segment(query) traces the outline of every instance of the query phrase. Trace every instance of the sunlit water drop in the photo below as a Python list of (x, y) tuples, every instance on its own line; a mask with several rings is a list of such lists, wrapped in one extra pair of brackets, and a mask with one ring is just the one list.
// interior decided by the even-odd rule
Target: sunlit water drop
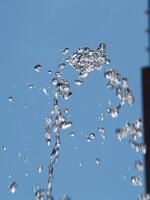
[(137, 186), (142, 186), (143, 184), (142, 179), (141, 178), (137, 176), (135, 176), (131, 177), (131, 179), (132, 185)]
[(100, 159), (98, 157), (95, 161), (95, 164), (98, 165), (100, 164)]
[(70, 132), (70, 136), (73, 137), (75, 136), (75, 133), (74, 132)]
[(135, 163), (135, 168), (139, 171), (143, 171), (144, 169), (144, 167), (141, 161), (137, 160)]
[(82, 167), (83, 165), (83, 161), (80, 161), (79, 163), (79, 167)]
[(39, 73), (41, 70), (42, 66), (40, 64), (36, 64), (34, 67), (34, 70)]
[(61, 70), (64, 69), (66, 65), (65, 63), (61, 63), (58, 67), (60, 71)]
[(44, 200), (45, 192), (45, 190), (43, 189), (38, 189), (35, 193), (34, 200)]
[(75, 81), (75, 85), (79, 86), (83, 85), (83, 81), (79, 80), (75, 80), (74, 83)]
[(9, 188), (10, 191), (13, 195), (15, 193), (17, 188), (17, 184), (16, 181), (14, 181), (10, 183)]
[(53, 73), (52, 72), (51, 70), (48, 70), (48, 73), (49, 75)]
[(107, 109), (109, 116), (110, 114), (111, 118), (117, 118), (119, 114), (119, 107), (115, 107), (117, 108), (108, 108), (108, 111)]
[(66, 55), (69, 51), (69, 48), (65, 48), (62, 52), (62, 54)]
[(27, 172), (29, 171), (25, 172), (25, 176), (28, 177), (29, 176), (29, 172)]
[(12, 103), (13, 101), (13, 97), (11, 95), (8, 99), (9, 103)]
[(5, 152), (7, 150), (7, 146), (2, 146), (2, 148)]
[(99, 118), (99, 121), (104, 121), (104, 114), (101, 113), (98, 118)]
[(49, 93), (47, 89), (46, 88), (42, 88), (44, 89), (42, 90), (45, 95), (49, 95)]
[(43, 167), (44, 166), (40, 165), (38, 167), (38, 172), (40, 175), (43, 171)]

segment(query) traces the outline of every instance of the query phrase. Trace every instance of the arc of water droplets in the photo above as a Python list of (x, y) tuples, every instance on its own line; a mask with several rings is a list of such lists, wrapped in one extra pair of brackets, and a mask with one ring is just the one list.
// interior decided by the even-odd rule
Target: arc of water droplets
[[(60, 137), (60, 133), (61, 129), (64, 129), (69, 128), (72, 126), (72, 122), (68, 122), (64, 116), (63, 115), (59, 108), (58, 101), (58, 97), (61, 96), (66, 100), (70, 98), (72, 94), (70, 90), (70, 86), (69, 82), (61, 78), (61, 73), (58, 71), (55, 73), (56, 77), (52, 79), (51, 84), (54, 86), (56, 86), (55, 91), (53, 110), (55, 115), (54, 123), (52, 126), (52, 117), (46, 117), (45, 122), (46, 122), (45, 135), (46, 140), (48, 145), (49, 146), (51, 142), (51, 132), (53, 131), (55, 134), (55, 145), (52, 151), (48, 168), (48, 175), (47, 196), (47, 200), (53, 200), (52, 189), (53, 175), (54, 171), (54, 167), (59, 155), (61, 143)], [(88, 48), (84, 48), (80, 49), (67, 60), (68, 64), (74, 66), (77, 71), (79, 72), (79, 76), (81, 77), (85, 77), (92, 71), (96, 69), (101, 69), (102, 64), (108, 64), (109, 60), (106, 58), (104, 50), (105, 48), (104, 44), (101, 44), (97, 50), (93, 51)], [(83, 81), (77, 80), (75, 80), (75, 84), (79, 85), (83, 84)], [(65, 66), (64, 62), (63, 63), (59, 65), (59, 70), (62, 70)], [(68, 52), (68, 48), (63, 51), (63, 54), (66, 54)], [(66, 199), (68, 198), (63, 198)]]
[(146, 154), (146, 145), (143, 143), (138, 143), (137, 140), (138, 138), (143, 136), (142, 127), (142, 120), (140, 119), (138, 120), (137, 120), (132, 124), (128, 122), (126, 122), (124, 126), (122, 128), (118, 128), (116, 131), (116, 135), (118, 140), (122, 141), (124, 139), (128, 137), (126, 136), (131, 136), (130, 145), (136, 152), (143, 152), (141, 153)]
[[(61, 129), (71, 128), (73, 122), (68, 122), (65, 117), (62, 113), (60, 109), (58, 103), (58, 99), (60, 95), (64, 100), (68, 100), (72, 96), (72, 92), (70, 90), (70, 86), (69, 81), (62, 79), (60, 70), (64, 69), (67, 64), (63, 63), (59, 65), (58, 70), (55, 74), (57, 76), (52, 79), (51, 83), (55, 88), (54, 98), (53, 113), (55, 116), (54, 120), (52, 116), (46, 117), (45, 121), (46, 123), (45, 134), (45, 138), (49, 147), (51, 143), (51, 135), (53, 131), (55, 138), (55, 145), (52, 151), (50, 158), (50, 162), (48, 168), (48, 175), (47, 196), (47, 200), (53, 200), (52, 189), (53, 175), (54, 171), (54, 167), (59, 155), (61, 143), (60, 134)], [(98, 48), (94, 51), (86, 47), (78, 49), (74, 54), (70, 55), (66, 62), (75, 69), (78, 73), (80, 78), (84, 78), (88, 76), (92, 71), (97, 70), (102, 70), (104, 64), (109, 64), (110, 62), (105, 53), (105, 44), (101, 43)], [(128, 81), (126, 78), (122, 78), (118, 71), (110, 68), (104, 72), (104, 76), (108, 81), (107, 88), (116, 90), (116, 95), (120, 101), (120, 105), (115, 108), (108, 108), (108, 112), (111, 117), (114, 118), (118, 117), (121, 106), (128, 102), (131, 106), (134, 102), (134, 97), (131, 91), (128, 86)], [(75, 79), (75, 85), (79, 86), (83, 84), (83, 81)], [(35, 65), (35, 71), (38, 72), (41, 70), (41, 65)], [(69, 48), (64, 49), (63, 54), (68, 54)], [(44, 194), (42, 189), (42, 193), (41, 198), (37, 198), (38, 200), (42, 200)], [(52, 121), (54, 121), (53, 124), (52, 125)], [(100, 128), (100, 132), (102, 131)]]

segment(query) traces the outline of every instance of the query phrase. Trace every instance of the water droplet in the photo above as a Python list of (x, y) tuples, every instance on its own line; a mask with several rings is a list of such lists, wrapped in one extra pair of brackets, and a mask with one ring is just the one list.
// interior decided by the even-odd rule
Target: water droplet
[(7, 146), (4, 146), (2, 147), (5, 152), (7, 150)]
[(29, 89), (33, 89), (34, 87), (34, 85), (30, 84), (29, 87)]
[(74, 132), (70, 132), (70, 136), (73, 137), (75, 136), (75, 133)]
[(56, 78), (61, 78), (61, 72), (60, 71), (56, 71), (55, 74)]
[(92, 140), (93, 139), (95, 138), (95, 134), (94, 133), (90, 133), (89, 136)]
[(38, 167), (38, 172), (39, 174), (43, 172), (43, 167), (44, 166), (40, 165)]
[(27, 171), (25, 174), (26, 178), (27, 177), (29, 176), (29, 172)]
[(131, 177), (131, 179), (132, 185), (137, 186), (142, 186), (143, 184), (142, 179), (140, 177), (135, 176)]
[(50, 70), (48, 70), (48, 74), (52, 74), (52, 71)]
[(86, 140), (89, 144), (91, 142), (91, 138), (89, 137), (87, 137)]
[(72, 122), (64, 122), (62, 125), (62, 129), (67, 129), (71, 127), (72, 126)]
[(28, 107), (29, 106), (25, 105), (24, 108), (27, 109)]
[(144, 154), (146, 154), (147, 150), (146, 144), (142, 143), (140, 145), (140, 151)]
[(65, 63), (61, 63), (58, 68), (60, 69), (58, 70), (61, 70), (65, 68), (66, 64)]
[(143, 120), (140, 119), (136, 120), (134, 124), (136, 129), (141, 129), (142, 125), (142, 121)]
[(14, 181), (10, 183), (9, 188), (10, 191), (13, 195), (16, 191), (17, 186), (16, 181)]
[(98, 165), (100, 164), (100, 159), (98, 157), (95, 161), (95, 164)]
[(65, 55), (69, 52), (69, 48), (65, 48), (62, 52), (63, 55)]
[(24, 159), (25, 164), (26, 162), (27, 164), (28, 159), (26, 156)]
[(66, 107), (64, 110), (64, 113), (68, 114), (69, 111)]
[(13, 97), (11, 95), (8, 99), (8, 100), (11, 104), (13, 101)]
[(88, 138), (87, 136), (86, 140), (89, 144), (93, 139), (94, 141), (95, 135), (94, 133), (89, 133)]
[(37, 64), (34, 66), (34, 70), (37, 72), (40, 72), (41, 71), (41, 67), (43, 67), (39, 64)]
[(46, 88), (42, 88), (44, 89), (42, 90), (45, 95), (49, 95), (49, 93), (47, 89)]
[(43, 189), (36, 189), (35, 193), (34, 200), (44, 200), (45, 190)]
[(117, 107), (115, 108), (108, 108), (108, 114), (113, 118), (117, 118), (119, 114), (119, 108)]
[(21, 157), (21, 152), (18, 152), (18, 157)]
[(128, 88), (128, 79), (124, 77), (122, 79), (122, 84), (123, 88)]
[(12, 176), (9, 172), (8, 177), (10, 180), (12, 177)]
[(104, 134), (105, 134), (105, 128), (101, 126), (98, 128), (99, 132), (99, 133)]
[(83, 81), (79, 80), (75, 80), (75, 85), (79, 86), (83, 85)]
[(110, 98), (107, 102), (107, 103), (110, 107), (111, 105), (112, 104)]
[(82, 167), (83, 163), (81, 160), (79, 163), (79, 167)]
[(142, 161), (141, 163), (138, 159), (135, 163), (135, 168), (139, 171), (143, 171), (144, 169), (144, 165), (143, 167)]
[(57, 85), (58, 81), (58, 79), (57, 78), (53, 78), (51, 81), (51, 83), (53, 86)]
[(104, 115), (101, 113), (98, 118), (99, 118), (99, 121), (104, 121)]
[(52, 119), (52, 117), (50, 116), (46, 116), (45, 118), (45, 122), (46, 126), (47, 126), (51, 125)]

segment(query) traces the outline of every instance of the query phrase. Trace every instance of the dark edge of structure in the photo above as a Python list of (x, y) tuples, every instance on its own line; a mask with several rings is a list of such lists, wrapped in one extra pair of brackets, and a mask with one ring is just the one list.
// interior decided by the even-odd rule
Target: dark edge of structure
[(145, 174), (146, 182), (146, 192), (149, 193), (150, 193), (150, 67), (146, 67), (142, 69), (142, 82), (143, 100), (143, 112), (144, 130), (144, 141), (147, 147), (147, 152), (145, 156), (145, 166), (146, 170)]
[(148, 0), (148, 8), (146, 12), (146, 13), (148, 16), (148, 27), (146, 30), (146, 31), (148, 34), (148, 45), (147, 49), (148, 53), (148, 58), (149, 62), (147, 67), (142, 68), (142, 89), (143, 95), (142, 93), (143, 99), (143, 112), (144, 130), (144, 141), (147, 147), (147, 152), (145, 156), (145, 165), (146, 173), (145, 171), (146, 185), (146, 192), (149, 193), (150, 193), (150, 0)]

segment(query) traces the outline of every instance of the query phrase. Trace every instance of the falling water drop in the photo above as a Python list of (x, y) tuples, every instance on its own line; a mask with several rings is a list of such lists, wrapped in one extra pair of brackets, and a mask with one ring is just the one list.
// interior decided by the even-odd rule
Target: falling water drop
[(117, 107), (115, 108), (108, 108), (108, 114), (113, 118), (117, 118), (119, 114), (119, 108)]
[(9, 103), (12, 103), (13, 101), (13, 97), (11, 95), (8, 99)]
[(29, 172), (27, 172), (29, 171), (25, 172), (25, 176), (28, 177), (29, 176)]
[(81, 160), (79, 163), (79, 167), (82, 167), (83, 163)]
[(9, 188), (10, 191), (13, 195), (16, 191), (17, 186), (16, 181), (14, 181), (10, 183)]
[(52, 74), (52, 71), (50, 70), (48, 70), (48, 74)]
[(144, 169), (144, 167), (141, 161), (137, 160), (135, 163), (135, 168), (139, 171), (143, 171)]
[(44, 89), (42, 90), (45, 95), (49, 95), (49, 93), (47, 89), (46, 88), (42, 88)]
[(98, 157), (95, 161), (95, 164), (98, 165), (100, 164), (100, 159)]
[(74, 132), (70, 132), (70, 136), (73, 137), (75, 136), (75, 133)]
[(143, 184), (142, 179), (140, 177), (135, 176), (131, 177), (131, 179), (132, 185), (137, 186), (142, 186)]
[(65, 48), (62, 52), (63, 55), (65, 55), (69, 52), (69, 48)]
[(99, 118), (99, 121), (104, 121), (104, 115), (101, 113), (98, 118)]
[(7, 150), (7, 146), (2, 146), (2, 148), (5, 152)]
[(43, 167), (44, 166), (40, 165), (38, 167), (38, 172), (40, 175), (43, 171)]
[(37, 72), (40, 72), (41, 71), (41, 67), (43, 67), (39, 64), (37, 64), (34, 66), (34, 70)]
[(74, 83), (75, 81), (75, 85), (79, 86), (83, 85), (83, 81), (79, 80), (75, 80)]

